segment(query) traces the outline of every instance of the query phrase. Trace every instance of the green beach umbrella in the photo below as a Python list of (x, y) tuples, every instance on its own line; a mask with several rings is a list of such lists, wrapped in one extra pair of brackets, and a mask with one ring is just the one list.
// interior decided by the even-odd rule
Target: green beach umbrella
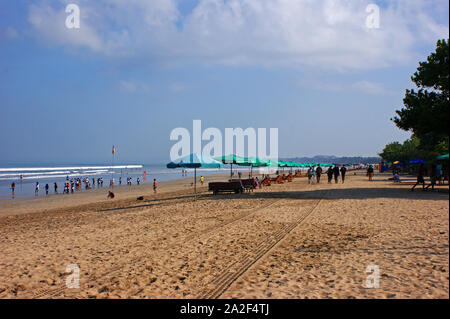
[(268, 163), (268, 161), (263, 160), (256, 157), (252, 157), (248, 158), (244, 158), (250, 165), (251, 169), (250, 173), (252, 177), (252, 172), (254, 167), (256, 167), (256, 168), (269, 166)]
[(449, 154), (447, 154), (439, 156), (435, 159), (442, 160), (447, 159), (448, 161), (449, 157)]
[(214, 159), (225, 164), (230, 164), (230, 177), (232, 177), (232, 170), (233, 164), (240, 166), (251, 166), (251, 165), (246, 158), (238, 156), (233, 154), (229, 154), (229, 155), (219, 157), (215, 157)]
[(194, 168), (194, 194), (196, 197), (196, 168), (223, 168), (223, 163), (219, 162), (212, 158), (198, 154), (191, 154), (176, 160), (178, 161), (168, 163), (166, 168)]
[(266, 161), (267, 165), (267, 166), (276, 167), (280, 166), (279, 165), (279, 162), (274, 160), (268, 160)]

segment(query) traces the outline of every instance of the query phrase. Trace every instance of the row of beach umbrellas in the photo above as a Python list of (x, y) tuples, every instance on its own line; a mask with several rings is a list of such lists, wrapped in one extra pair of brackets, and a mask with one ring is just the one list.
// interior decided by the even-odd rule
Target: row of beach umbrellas
[(320, 165), (324, 167), (328, 167), (333, 166), (333, 164), (323, 163), (300, 163), (288, 161), (263, 160), (256, 157), (243, 157), (232, 154), (224, 156), (213, 158), (201, 155), (202, 154), (190, 154), (179, 159), (175, 162), (171, 162), (167, 164), (167, 168), (189, 168), (194, 169), (194, 193), (196, 196), (196, 168), (223, 168), (225, 164), (230, 164), (230, 177), (232, 174), (233, 165), (244, 166), (250, 167), (251, 171), (255, 167), (263, 167), (300, 168), (311, 167)]

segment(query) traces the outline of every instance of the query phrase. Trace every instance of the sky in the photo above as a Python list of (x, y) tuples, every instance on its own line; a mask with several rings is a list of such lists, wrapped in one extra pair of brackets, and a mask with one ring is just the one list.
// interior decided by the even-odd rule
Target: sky
[[(116, 146), (116, 162), (153, 163), (166, 162), (174, 142), (169, 139), (172, 129), (183, 127), (192, 132), (193, 120), (202, 120), (202, 128), (215, 127), (224, 132), (225, 128), (278, 128), (280, 157), (325, 155), (348, 156), (376, 156), (388, 142), (407, 140), (411, 133), (399, 130), (390, 119), (401, 106), (406, 89), (414, 88), (410, 78), (418, 66), (436, 48), (436, 40), (449, 37), (449, 2), (438, 0), (421, 1), (413, 0), (381, 1), (348, 0), (70, 0), (1, 0), (0, 8), (0, 163), (100, 163), (110, 161), (112, 144)], [(72, 3), (80, 7), (80, 28), (66, 28), (66, 6)], [(369, 28), (366, 21), (373, 11), (366, 12), (368, 4), (376, 4), (380, 10), (379, 28)]]

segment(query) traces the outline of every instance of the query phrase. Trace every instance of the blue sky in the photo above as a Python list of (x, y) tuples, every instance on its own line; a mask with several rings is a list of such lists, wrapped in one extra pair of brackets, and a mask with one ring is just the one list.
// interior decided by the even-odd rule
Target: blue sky
[[(410, 134), (401, 131), (389, 120), (402, 105), (404, 90), (412, 87), (410, 77), (417, 67), (417, 63), (433, 51), (438, 38), (448, 38), (448, 1), (375, 1), (380, 7), (380, 28), (368, 30), (365, 25), (367, 1), (286, 1), (232, 0), (184, 1), (166, 0), (30, 1), (0, 1), (0, 161), (5, 162), (95, 162), (110, 161), (112, 144), (117, 146), (117, 161), (147, 163), (167, 161), (172, 143), (169, 139), (171, 129), (185, 127), (192, 131), (192, 120), (201, 119), (203, 128), (216, 127), (223, 131), (227, 127), (279, 128), (279, 157), (325, 155), (376, 155), (387, 143), (408, 138)], [(80, 5), (81, 25), (79, 30), (65, 28), (65, 7), (69, 3)]]

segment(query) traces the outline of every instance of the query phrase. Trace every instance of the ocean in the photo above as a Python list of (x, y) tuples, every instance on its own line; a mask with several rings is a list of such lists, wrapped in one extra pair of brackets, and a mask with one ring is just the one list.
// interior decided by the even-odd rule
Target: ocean
[[(54, 194), (54, 183), (58, 184), (58, 193), (63, 193), (65, 181), (78, 178), (87, 178), (92, 186), (92, 180), (95, 179), (94, 189), (98, 189), (97, 180), (103, 177), (103, 188), (108, 188), (112, 179), (115, 185), (119, 185), (119, 180), (121, 177), (122, 185), (127, 185), (127, 178), (131, 178), (132, 185), (136, 185), (138, 177), (141, 184), (152, 183), (155, 177), (158, 182), (183, 178), (193, 178), (194, 173), (194, 169), (188, 169), (186, 177), (182, 176), (181, 169), (168, 169), (164, 164), (140, 165), (130, 164), (104, 165), (86, 164), (78, 165), (20, 165), (20, 167), (14, 167), (15, 165), (4, 165), (0, 167), (0, 200), (12, 199), (12, 183), (15, 183), (15, 190), (14, 198), (27, 198), (35, 196), (35, 192), (36, 182), (39, 182), (39, 196), (45, 196), (45, 185), (49, 184), (49, 194)], [(221, 169), (209, 169), (201, 168), (197, 169), (197, 177), (220, 173), (226, 173), (230, 172), (230, 168), (226, 166)], [(239, 167), (233, 166), (233, 170), (241, 171), (244, 177), (249, 172), (249, 167)], [(85, 189), (85, 183), (79, 191), (90, 191)], [(263, 172), (259, 169), (254, 169), (254, 173)]]

